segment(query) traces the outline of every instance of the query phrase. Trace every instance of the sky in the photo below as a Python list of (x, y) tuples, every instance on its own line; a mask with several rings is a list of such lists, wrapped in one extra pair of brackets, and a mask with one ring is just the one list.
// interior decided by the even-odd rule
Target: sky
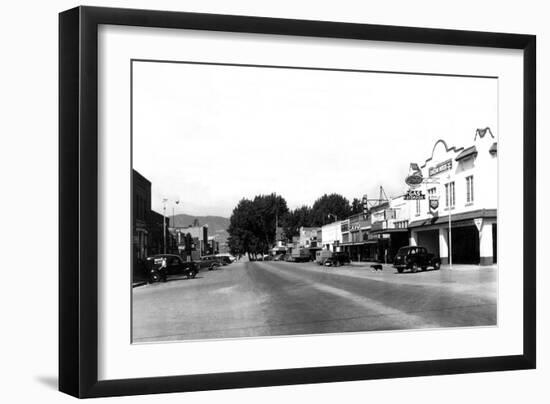
[(404, 180), (411, 162), (423, 163), (429, 157), (436, 141), (443, 138), (449, 146), (467, 147), (474, 143), (475, 129), (489, 127), (497, 137), (497, 79), (362, 72), (322, 71), (299, 69), (144, 62), (133, 61), (133, 167), (152, 182), (152, 209), (162, 212), (162, 198), (168, 198), (167, 210), (199, 216), (206, 215), (229, 216), (239, 200), (273, 192), (284, 196), (290, 209), (311, 204), (324, 193), (339, 193), (351, 200), (366, 194), (371, 198), (378, 198), (379, 186), (383, 186), (388, 196), (397, 196), (407, 189)]

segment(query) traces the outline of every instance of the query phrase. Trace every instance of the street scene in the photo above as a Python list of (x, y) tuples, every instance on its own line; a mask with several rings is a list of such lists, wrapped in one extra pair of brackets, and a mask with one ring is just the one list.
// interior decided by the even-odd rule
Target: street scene
[(249, 261), (243, 259), (220, 270), (200, 272), (195, 279), (188, 281), (178, 277), (168, 282), (136, 288), (134, 294), (134, 311), (141, 315), (134, 317), (133, 342), (141, 342), (288, 335), (471, 326), (496, 325), (496, 309), (497, 295), (496, 268), (492, 266), (479, 270), (476, 266), (461, 265), (452, 271), (445, 265), (441, 270), (401, 275), (387, 264), (382, 271), (372, 272), (368, 265), (349, 265), (336, 268), (309, 263), (294, 263), (271, 261)]
[(132, 343), (339, 333), (498, 326), (498, 183), (497, 82), (495, 78), (391, 74), (371, 72), (273, 68), (268, 66), (212, 65), (134, 61), (132, 79), (132, 293)]

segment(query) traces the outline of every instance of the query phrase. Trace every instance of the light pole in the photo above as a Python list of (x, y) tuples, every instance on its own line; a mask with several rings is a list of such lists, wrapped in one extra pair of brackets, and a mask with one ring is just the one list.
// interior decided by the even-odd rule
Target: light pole
[(163, 201), (163, 253), (166, 254), (166, 203), (168, 200), (167, 198), (163, 198), (162, 203)]
[(338, 220), (337, 215), (330, 213), (328, 213), (327, 216), (330, 220), (331, 215), (333, 217), (336, 222)]
[[(173, 228), (177, 227), (175, 225), (175, 215), (174, 210), (175, 212), (175, 208), (173, 205), (172, 214), (172, 226)], [(175, 204), (178, 205), (180, 201), (176, 199)]]
[(453, 195), (451, 192), (451, 185), (450, 178), (451, 180), (450, 174), (446, 177), (449, 181), (447, 188), (448, 196), (448, 202), (449, 200), (448, 207), (449, 210), (448, 215), (448, 228), (449, 230), (448, 235), (449, 241), (448, 239), (449, 245), (449, 269), (453, 270), (452, 269), (452, 236), (451, 215), (452, 207), (454, 200), (453, 202), (454, 197), (452, 200)]

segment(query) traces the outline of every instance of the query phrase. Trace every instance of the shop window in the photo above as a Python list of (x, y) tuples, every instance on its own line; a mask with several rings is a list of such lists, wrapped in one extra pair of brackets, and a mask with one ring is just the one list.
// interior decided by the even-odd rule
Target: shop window
[(470, 176), (466, 177), (466, 202), (469, 203), (473, 203), (474, 199), (474, 187), (473, 176)]

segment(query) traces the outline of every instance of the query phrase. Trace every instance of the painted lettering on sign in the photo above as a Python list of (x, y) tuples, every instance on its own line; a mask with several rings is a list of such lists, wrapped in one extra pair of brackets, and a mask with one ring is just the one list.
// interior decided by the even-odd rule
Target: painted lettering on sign
[(449, 170), (452, 169), (452, 159), (449, 159), (429, 169), (429, 175), (430, 177)]
[(426, 197), (424, 193), (422, 191), (418, 190), (410, 190), (405, 194), (404, 199), (407, 200), (421, 200), (426, 199)]

